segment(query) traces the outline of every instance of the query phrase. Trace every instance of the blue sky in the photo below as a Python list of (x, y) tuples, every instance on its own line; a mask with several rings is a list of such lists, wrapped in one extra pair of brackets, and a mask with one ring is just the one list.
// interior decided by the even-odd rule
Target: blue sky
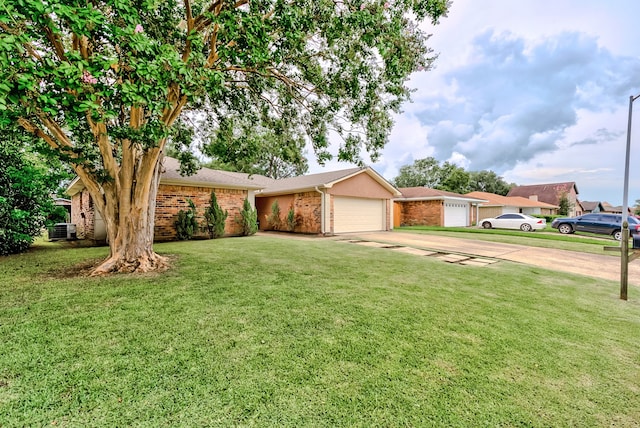
[[(606, 201), (614, 205), (622, 205), (623, 183), (629, 96), (640, 94), (640, 30), (636, 30), (640, 16), (640, 0), (597, 0), (453, 0), (449, 15), (436, 26), (423, 27), (432, 35), (429, 45), (439, 54), (434, 70), (414, 74), (409, 85), (416, 89), (412, 102), (405, 105), (379, 161), (371, 166), (388, 179), (393, 179), (401, 166), (411, 164), (416, 159), (432, 156), (441, 161), (452, 161), (468, 170), (493, 170), (507, 181), (523, 185), (570, 181), (576, 181), (581, 201)], [(629, 196), (631, 204), (640, 197), (640, 123), (640, 99), (634, 104), (635, 118), (631, 136), (632, 140)], [(322, 168), (311, 162), (311, 173), (347, 167), (333, 162)]]

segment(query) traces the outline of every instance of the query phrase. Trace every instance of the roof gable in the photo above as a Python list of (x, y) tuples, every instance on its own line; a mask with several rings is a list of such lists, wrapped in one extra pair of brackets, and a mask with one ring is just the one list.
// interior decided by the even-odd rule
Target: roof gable
[(585, 211), (591, 211), (589, 212), (598, 211), (604, 211), (604, 207), (602, 203), (598, 201), (580, 201), (581, 205)]
[(331, 188), (336, 184), (349, 179), (360, 174), (366, 174), (372, 178), (388, 191), (394, 195), (399, 195), (398, 190), (374, 170), (370, 167), (360, 168), (357, 167), (348, 169), (300, 176), (277, 180), (274, 180), (260, 193), (264, 195), (273, 195), (291, 193), (312, 190), (316, 188)]
[(576, 195), (579, 193), (575, 182), (565, 182), (563, 183), (554, 183), (534, 185), (517, 186), (511, 189), (507, 195), (508, 197), (517, 196), (528, 198), (531, 196), (537, 196), (538, 200), (544, 202), (556, 205), (558, 205), (562, 195), (571, 193), (573, 191)]
[(558, 206), (540, 201), (536, 201), (531, 199), (518, 196), (504, 196), (486, 192), (475, 191), (467, 194), (468, 196), (472, 196), (486, 200), (487, 201), (480, 206), (506, 206), (521, 207), (542, 208), (557, 209)]

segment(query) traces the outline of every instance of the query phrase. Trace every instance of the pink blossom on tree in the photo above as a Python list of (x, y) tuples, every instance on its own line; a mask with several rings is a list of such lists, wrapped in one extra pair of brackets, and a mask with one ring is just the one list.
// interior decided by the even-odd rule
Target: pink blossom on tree
[(96, 78), (90, 74), (87, 70), (84, 70), (81, 79), (84, 83), (93, 84), (97, 83), (98, 82), (97, 78)]

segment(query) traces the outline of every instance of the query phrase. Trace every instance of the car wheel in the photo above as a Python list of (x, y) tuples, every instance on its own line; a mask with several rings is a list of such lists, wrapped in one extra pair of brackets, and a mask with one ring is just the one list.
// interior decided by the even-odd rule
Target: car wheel
[(563, 234), (568, 234), (573, 233), (573, 229), (571, 225), (567, 224), (562, 224), (558, 226), (558, 231)]
[(612, 235), (615, 240), (620, 241), (622, 238), (622, 231), (620, 230), (615, 230)]
[(531, 225), (527, 223), (523, 223), (520, 227), (520, 230), (526, 232), (528, 232), (532, 230), (532, 226)]
[(487, 221), (486, 221), (482, 223), (482, 227), (485, 229), (491, 229), (492, 227), (491, 223)]

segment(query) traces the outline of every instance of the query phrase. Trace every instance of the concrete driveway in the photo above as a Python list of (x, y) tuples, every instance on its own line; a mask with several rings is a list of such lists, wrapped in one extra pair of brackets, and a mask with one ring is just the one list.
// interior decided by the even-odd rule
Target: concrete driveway
[[(369, 241), (393, 244), (421, 249), (470, 255), (512, 261), (540, 267), (551, 270), (566, 272), (619, 282), (621, 265), (619, 256), (598, 255), (585, 253), (512, 244), (507, 244), (476, 240), (403, 232), (367, 232), (344, 235), (339, 235), (345, 239), (360, 239)], [(629, 274), (628, 281), (629, 285), (640, 286), (640, 258), (629, 263)]]

